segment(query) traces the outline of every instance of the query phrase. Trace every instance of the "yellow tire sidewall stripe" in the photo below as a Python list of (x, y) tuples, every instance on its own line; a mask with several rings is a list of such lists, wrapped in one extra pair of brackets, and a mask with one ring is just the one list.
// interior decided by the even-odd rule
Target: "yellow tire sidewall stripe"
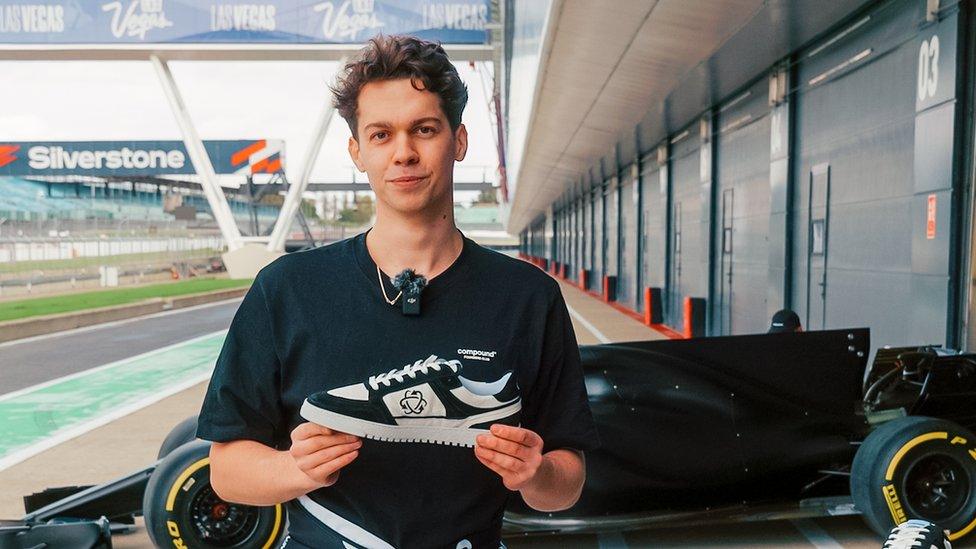
[(932, 432), (921, 435), (914, 438), (900, 448), (890, 462), (886, 472), (885, 480), (891, 482), (896, 468), (903, 457), (912, 449), (918, 445), (931, 440), (948, 439), (948, 432)]
[[(900, 462), (909, 451), (920, 444), (933, 440), (948, 440), (948, 432), (931, 432), (916, 437), (911, 440), (900, 448), (890, 462), (886, 472), (885, 480), (891, 482), (893, 478), (894, 472)], [(947, 537), (951, 541), (955, 541), (967, 535), (976, 528), (976, 518), (966, 526), (954, 533), (950, 532)], [(890, 500), (886, 496), (886, 500), (893, 515), (895, 514), (894, 510), (891, 506)]]
[(955, 541), (958, 539), (963, 537), (972, 531), (976, 526), (976, 518), (970, 523), (970, 524), (958, 531), (954, 533), (950, 532), (951, 533), (947, 536), (950, 541)]
[[(202, 468), (209, 465), (209, 457), (205, 457), (193, 463), (182, 472), (170, 488), (167, 499), (165, 509), (169, 512), (173, 512), (176, 497), (180, 488), (190, 476)], [(274, 524), (271, 534), (266, 542), (261, 549), (269, 549), (272, 545), (277, 537), (282, 525), (282, 520), (283, 510), (281, 504), (276, 504)]]
[(262, 547), (262, 549), (269, 549), (272, 545), (277, 537), (282, 523), (282, 504), (275, 504), (275, 520), (273, 529), (266, 543)]
[(182, 472), (170, 488), (166, 502), (165, 510), (169, 512), (173, 511), (177, 494), (179, 489), (190, 476), (203, 467), (209, 465), (209, 457), (205, 457), (192, 464)]

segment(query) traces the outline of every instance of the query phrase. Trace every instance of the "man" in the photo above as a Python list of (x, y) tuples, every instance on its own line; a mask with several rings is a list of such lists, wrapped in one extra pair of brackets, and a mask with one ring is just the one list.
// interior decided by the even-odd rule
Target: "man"
[(773, 316), (767, 333), (777, 333), (798, 332), (802, 332), (802, 326), (798, 315), (793, 311), (789, 309), (783, 309), (776, 312)]
[[(529, 506), (546, 511), (564, 510), (577, 502), (585, 477), (583, 451), (596, 447), (597, 436), (587, 403), (575, 335), (558, 284), (536, 267), (478, 246), (456, 228), (453, 217), (453, 165), (465, 157), (468, 136), (460, 119), (468, 92), (441, 46), (410, 37), (382, 36), (371, 40), (361, 59), (349, 64), (335, 89), (337, 109), (350, 126), (349, 154), (359, 170), (366, 173), (377, 199), (375, 225), (364, 234), (321, 248), (283, 256), (260, 272), (232, 322), (201, 411), (198, 436), (211, 441), (211, 482), (225, 500), (256, 505), (289, 502), (289, 547), (499, 547), (502, 510), (510, 491), (517, 491)], [(510, 371), (516, 376), (522, 404), (520, 426), (492, 424), (489, 434), (478, 435), (475, 448), (365, 440), (304, 421), (298, 412), (309, 393), (356, 384), (428, 358), (461, 363), (465, 377), (482, 382), (496, 381)], [(420, 315), (405, 315), (389, 276), (409, 267), (429, 280), (421, 293)]]

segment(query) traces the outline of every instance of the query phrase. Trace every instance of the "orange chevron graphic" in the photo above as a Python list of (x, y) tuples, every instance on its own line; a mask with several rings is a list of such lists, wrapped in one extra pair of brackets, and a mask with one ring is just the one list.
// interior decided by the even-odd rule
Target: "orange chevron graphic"
[(266, 140), (260, 140), (255, 142), (243, 149), (234, 153), (231, 158), (231, 164), (235, 166), (242, 163), (247, 162), (250, 155), (260, 150), (266, 146)]
[(267, 158), (258, 162), (251, 166), (251, 173), (260, 173), (265, 172), (269, 162)]
[(0, 168), (17, 160), (17, 158), (14, 154), (21, 148), (20, 145), (0, 145)]
[(275, 173), (281, 171), (281, 161), (280, 157), (269, 157), (259, 161), (251, 166), (251, 173)]

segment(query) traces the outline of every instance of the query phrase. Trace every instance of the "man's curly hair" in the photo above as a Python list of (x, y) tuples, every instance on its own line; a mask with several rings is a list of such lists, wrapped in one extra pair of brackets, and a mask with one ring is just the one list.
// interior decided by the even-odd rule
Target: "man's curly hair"
[(358, 140), (357, 129), (358, 96), (363, 86), (370, 82), (406, 78), (410, 79), (414, 88), (420, 90), (427, 90), (438, 95), (440, 99), (440, 105), (453, 131), (459, 127), (468, 96), (467, 89), (441, 45), (409, 36), (380, 34), (370, 40), (362, 51), (360, 59), (346, 64), (336, 83), (331, 89), (335, 97), (334, 106), (346, 121), (354, 138)]

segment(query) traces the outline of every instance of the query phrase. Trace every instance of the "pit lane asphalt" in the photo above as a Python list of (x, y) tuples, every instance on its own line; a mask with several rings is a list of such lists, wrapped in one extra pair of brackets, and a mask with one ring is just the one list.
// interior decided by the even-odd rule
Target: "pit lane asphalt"
[(235, 299), (204, 306), (168, 312), (85, 329), (7, 343), (0, 346), (0, 395), (4, 394), (183, 341), (201, 335), (228, 328), (241, 300)]

